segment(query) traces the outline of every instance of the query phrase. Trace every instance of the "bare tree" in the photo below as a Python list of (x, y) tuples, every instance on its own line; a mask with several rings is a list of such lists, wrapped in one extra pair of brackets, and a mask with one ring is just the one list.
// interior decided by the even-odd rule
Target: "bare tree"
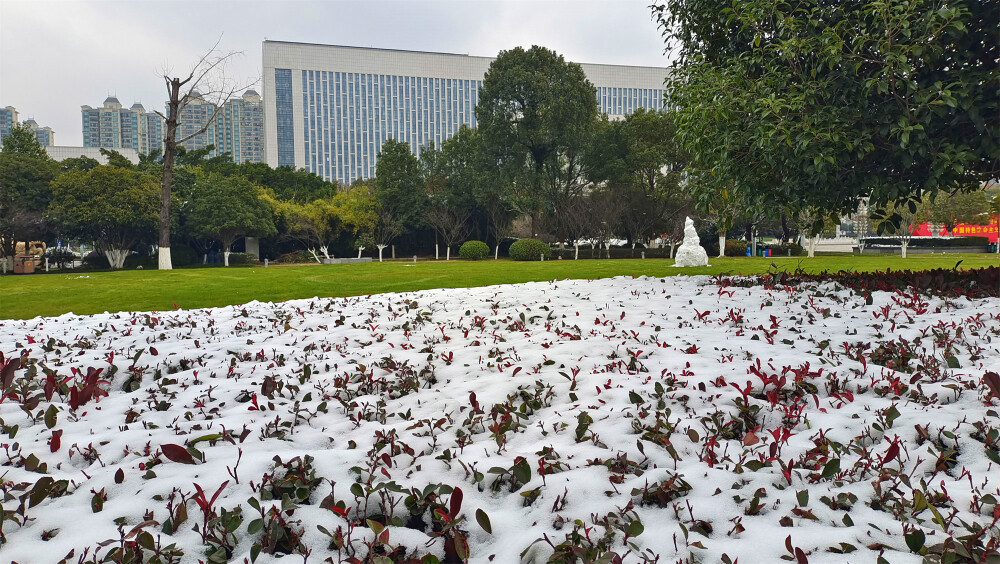
[(450, 260), (450, 248), (469, 233), (468, 220), (470, 216), (470, 212), (455, 209), (447, 205), (431, 207), (426, 214), (426, 221), (443, 240), (446, 246), (446, 260)]
[[(383, 262), (383, 250), (390, 245), (392, 241), (403, 233), (405, 229), (401, 221), (394, 215), (392, 211), (381, 206), (379, 206), (377, 219), (372, 229), (371, 238), (378, 250), (379, 256), (379, 262)], [(359, 259), (360, 257), (360, 252), (365, 247), (359, 247)]]
[[(164, 141), (158, 240), (158, 268), (162, 270), (172, 270), (170, 247), (170, 207), (173, 179), (173, 171), (176, 159), (177, 147), (195, 136), (203, 134), (215, 120), (224, 103), (238, 91), (255, 84), (257, 80), (244, 84), (235, 83), (226, 77), (225, 68), (228, 61), (244, 52), (238, 51), (219, 52), (220, 37), (213, 47), (201, 56), (186, 78), (170, 77), (171, 71), (164, 69), (163, 76), (168, 94), (167, 110), (165, 114), (157, 110), (156, 113), (164, 119), (166, 127)], [(211, 116), (198, 130), (177, 139), (181, 111), (187, 106), (199, 98), (215, 104)]]

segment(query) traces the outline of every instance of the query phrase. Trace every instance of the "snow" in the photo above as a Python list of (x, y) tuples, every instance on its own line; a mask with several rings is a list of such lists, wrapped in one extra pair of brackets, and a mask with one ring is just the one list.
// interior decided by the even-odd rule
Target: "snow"
[[(613, 537), (607, 547), (631, 562), (723, 559), (762, 563), (800, 552), (811, 562), (873, 562), (879, 553), (895, 564), (923, 560), (907, 547), (903, 531), (923, 530), (926, 548), (969, 534), (965, 526), (986, 528), (981, 544), (1000, 542), (997, 525), (1000, 473), (986, 451), (997, 448), (998, 398), (991, 398), (982, 376), (1000, 365), (1000, 301), (877, 292), (867, 297), (831, 283), (793, 288), (720, 286), (712, 277), (632, 278), (621, 277), (342, 298), (321, 298), (185, 311), (123, 313), (0, 321), (0, 352), (35, 364), (30, 397), (41, 395), (46, 370), (75, 385), (91, 367), (101, 368), (107, 394), (71, 410), (68, 388), (24, 411), (20, 386), (30, 374), (21, 368), (0, 407), (4, 430), (19, 427), (13, 437), (4, 436), (3, 509), (9, 513), (43, 476), (68, 481), (66, 494), (24, 505), (25, 523), (4, 519), (0, 560), (27, 563), (97, 550), (99, 543), (127, 534), (137, 526), (184, 551), (180, 562), (207, 561), (194, 483), (211, 495), (225, 482), (214, 509), (242, 507), (231, 562), (243, 562), (262, 533), (247, 530), (256, 513), (247, 500), (255, 497), (265, 510), (281, 502), (262, 499), (262, 477), (295, 457), (311, 456), (317, 479), (309, 496), (285, 515), (315, 562), (365, 557), (376, 536), (363, 519), (385, 520), (379, 501), (396, 503), (387, 543), (412, 555), (446, 557), (444, 538), (405, 524), (404, 493), (382, 491), (357, 498), (350, 486), (394, 483), (406, 490), (439, 483), (463, 490), (457, 530), (469, 540), (471, 562), (545, 561), (559, 544), (581, 523), (579, 546)], [(191, 465), (167, 459), (160, 447), (219, 433), (229, 436), (192, 445), (205, 457)], [(184, 493), (188, 518), (172, 535), (162, 531), (171, 492)], [(354, 523), (351, 548), (338, 551), (317, 527), (346, 530)], [(903, 373), (878, 364), (903, 349), (914, 354)], [(527, 484), (489, 470), (498, 467), (512, 473), (522, 456), (531, 468)], [(662, 503), (653, 503), (656, 484), (675, 478), (677, 489)], [(320, 503), (330, 496), (346, 506), (347, 519)], [(31, 454), (47, 466), (47, 475), (24, 467)], [(641, 520), (643, 532), (623, 541), (633, 520)], [(488, 514), (492, 534), (477, 524), (477, 509)], [(98, 513), (91, 502), (102, 489), (108, 498)], [(43, 414), (52, 405), (58, 414), (50, 430)], [(134, 391), (123, 390), (130, 377), (142, 378)], [(51, 446), (54, 431), (62, 431), (59, 449)], [(848, 546), (856, 550), (849, 556), (829, 551)], [(452, 497), (444, 490), (439, 500), (446, 510)], [(434, 525), (429, 511), (417, 520)]]

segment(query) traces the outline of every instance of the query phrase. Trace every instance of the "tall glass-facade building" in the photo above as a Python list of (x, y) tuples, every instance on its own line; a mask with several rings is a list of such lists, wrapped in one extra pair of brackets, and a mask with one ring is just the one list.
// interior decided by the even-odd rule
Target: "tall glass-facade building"
[(18, 123), (18, 112), (14, 107), (10, 106), (0, 107), (0, 145), (1, 147), (5, 137), (10, 134), (11, 129), (14, 124)]
[[(194, 98), (181, 110), (177, 136), (178, 140), (187, 139), (179, 144), (189, 150), (202, 149), (210, 144), (215, 147), (208, 155), (214, 157), (228, 152), (235, 163), (256, 162), (264, 162), (264, 137), (263, 106), (260, 95), (255, 90), (248, 90), (240, 97), (227, 100), (221, 108), (194, 92)], [(205, 126), (204, 132), (197, 132)]]
[(155, 113), (147, 112), (141, 103), (135, 103), (129, 108), (124, 108), (116, 97), (110, 95), (100, 108), (93, 108), (88, 105), (81, 106), (84, 147), (115, 149), (130, 149), (142, 154), (147, 154), (156, 149), (162, 150), (164, 133), (162, 118)]
[[(309, 170), (325, 178), (347, 184), (356, 179), (374, 177), (376, 157), (387, 138), (407, 142), (415, 154), (432, 142), (437, 146), (456, 133), (462, 124), (476, 126), (474, 111), (482, 81), (493, 58), (461, 55), (267, 41), (263, 43), (263, 74), (266, 162), (272, 166), (288, 165)], [(595, 89), (600, 111), (619, 118), (641, 107), (660, 109), (664, 96), (663, 83), (667, 73), (665, 68), (580, 64)]]
[(38, 142), (43, 147), (55, 145), (54, 140), (54, 131), (49, 127), (40, 127), (34, 119), (28, 119), (23, 124), (33, 131)]

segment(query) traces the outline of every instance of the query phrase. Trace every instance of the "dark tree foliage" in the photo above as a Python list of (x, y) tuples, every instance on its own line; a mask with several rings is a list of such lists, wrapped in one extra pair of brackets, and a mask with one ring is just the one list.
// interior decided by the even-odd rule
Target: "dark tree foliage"
[(25, 126), (15, 124), (5, 139), (0, 155), (0, 256), (13, 256), (17, 242), (44, 239), (48, 228), (44, 213), (51, 199), (50, 183), (58, 174), (60, 165), (50, 158), (38, 142), (33, 131)]
[(542, 47), (534, 46), (527, 50), (519, 47), (500, 52), (485, 75), (475, 112), (485, 149), (506, 182), (513, 187), (515, 196), (511, 201), (521, 213), (532, 215), (533, 222), (540, 212), (547, 211), (558, 217), (569, 209), (569, 201), (583, 191), (582, 158), (589, 143), (598, 114), (595, 90), (578, 64), (568, 63), (561, 55)]
[(997, 70), (1000, 65), (1000, 3), (996, 0), (937, 2), (930, 0), (823, 1), (731, 0), (722, 4), (705, 0), (680, 0), (652, 8), (677, 61), (667, 81), (668, 103), (677, 108), (679, 135), (699, 174), (699, 199), (707, 206), (723, 188), (745, 200), (796, 207), (807, 206), (848, 213), (866, 196), (872, 208), (886, 208), (903, 199), (913, 204), (927, 194), (958, 192), (1000, 175), (1000, 79)]

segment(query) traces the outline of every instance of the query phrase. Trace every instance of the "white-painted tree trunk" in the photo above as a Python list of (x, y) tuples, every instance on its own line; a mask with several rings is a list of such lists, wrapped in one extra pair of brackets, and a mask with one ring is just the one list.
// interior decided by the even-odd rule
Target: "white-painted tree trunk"
[(115, 270), (122, 269), (124, 264), (125, 259), (128, 255), (128, 251), (123, 249), (110, 249), (104, 252), (109, 262), (110, 267)]
[(723, 258), (725, 255), (725, 248), (726, 238), (725, 234), (718, 236), (719, 242), (719, 253), (718, 258)]
[(170, 247), (164, 247), (160, 246), (162, 247), (158, 247), (158, 269), (163, 270), (171, 270), (172, 268), (171, 256), (170, 251)]
[(818, 244), (819, 238), (818, 236), (814, 237), (810, 237), (806, 239), (806, 243), (807, 253), (808, 258), (815, 258), (815, 250)]
[(330, 259), (332, 258), (329, 254), (328, 250), (328, 246), (324, 245), (320, 247), (320, 250), (323, 254), (326, 259)]
[(905, 259), (906, 257), (907, 259), (907, 250), (909, 241), (908, 240), (904, 240), (902, 241), (901, 242), (901, 258)]
[(499, 243), (498, 243), (495, 249), (495, 260), (498, 260), (499, 248)]
[(229, 266), (229, 262), (230, 252), (228, 249), (224, 251), (224, 266), (227, 267)]
[(574, 245), (574, 260), (578, 260), (579, 256), (579, 244), (575, 240)]
[(363, 246), (358, 248), (358, 259), (362, 258), (362, 251), (363, 251), (365, 247), (364, 248)]
[(312, 255), (314, 259), (317, 263), (321, 263), (321, 261), (315, 249), (316, 248), (311, 247), (307, 249)]
[(386, 245), (377, 245), (377, 246), (379, 253), (379, 262), (383, 262), (383, 250), (388, 246)]
[(435, 260), (439, 260), (439, 244), (437, 243), (435, 243)]
[(446, 261), (450, 261), (450, 245), (446, 247)]
[(669, 253), (668, 258), (674, 258), (674, 254), (676, 242), (672, 239), (669, 243)]

